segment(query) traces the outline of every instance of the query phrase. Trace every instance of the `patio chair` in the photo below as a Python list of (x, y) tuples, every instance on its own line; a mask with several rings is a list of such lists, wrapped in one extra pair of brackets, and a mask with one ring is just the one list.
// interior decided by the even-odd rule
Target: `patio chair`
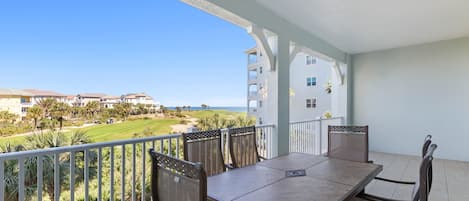
[[(421, 156), (423, 159), (428, 151), (429, 147), (432, 142), (432, 137), (431, 135), (427, 135), (424, 140), (424, 142), (422, 146), (422, 154)], [(414, 185), (417, 183), (410, 181), (404, 181), (396, 180), (385, 178), (379, 177), (375, 177), (376, 180), (380, 180), (383, 181), (396, 183), (401, 184), (410, 185)], [(431, 180), (433, 175), (432, 167), (430, 167), (429, 176)]]
[[(424, 156), (420, 165), (419, 174), (419, 178), (415, 183), (411, 197), (410, 201), (428, 201), (430, 192), (432, 185), (432, 168), (433, 154), (438, 145), (433, 144), (429, 146), (428, 152)], [(394, 199), (385, 198), (374, 195), (364, 193), (360, 193), (354, 201), (368, 200), (371, 201), (397, 201)]]
[(256, 137), (256, 129), (254, 125), (249, 127), (233, 128), (228, 130), (229, 136), (229, 144), (230, 152), (232, 163), (233, 168), (240, 168), (246, 166), (253, 165), (260, 161), (260, 159), (266, 160), (263, 157), (259, 156), (257, 148)]
[(207, 176), (211, 176), (225, 172), (226, 168), (221, 148), (222, 147), (221, 134), (221, 130), (209, 130), (211, 131), (206, 131), (187, 133), (183, 133), (184, 147), (184, 160), (195, 162), (201, 162), (206, 172)]
[(367, 163), (370, 162), (368, 157), (368, 126), (328, 126), (328, 151), (327, 156), (333, 158), (358, 162), (363, 162)]
[(166, 155), (154, 152), (153, 148), (149, 150), (152, 162), (152, 171), (151, 180), (152, 198), (156, 201), (198, 201), (215, 200), (207, 197), (207, 180), (205, 172), (201, 163), (194, 163), (177, 159)]

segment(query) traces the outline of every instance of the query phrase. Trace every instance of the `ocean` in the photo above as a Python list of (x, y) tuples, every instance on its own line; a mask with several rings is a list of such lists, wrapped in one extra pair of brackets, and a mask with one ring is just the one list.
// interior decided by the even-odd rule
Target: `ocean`
[[(223, 110), (235, 112), (247, 112), (247, 108), (245, 107), (228, 107), (218, 106), (216, 107), (209, 107), (208, 110)], [(191, 110), (205, 110), (201, 107), (191, 107)], [(177, 108), (175, 107), (166, 107), (170, 110), (174, 110)]]

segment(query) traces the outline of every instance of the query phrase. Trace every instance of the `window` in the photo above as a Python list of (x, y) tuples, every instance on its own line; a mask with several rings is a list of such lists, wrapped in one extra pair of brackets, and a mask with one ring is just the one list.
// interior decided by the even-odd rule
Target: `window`
[(306, 99), (306, 108), (316, 108), (316, 99), (314, 98), (312, 99)]
[(26, 107), (22, 107), (21, 110), (23, 113), (27, 112), (28, 108)]
[(262, 103), (263, 103), (260, 99), (258, 105), (259, 108), (262, 107)]
[(306, 65), (309, 65), (316, 64), (316, 58), (315, 58), (312, 56), (308, 56), (310, 55), (306, 56)]
[(317, 78), (315, 77), (308, 77), (307, 80), (307, 86), (316, 86), (317, 82)]

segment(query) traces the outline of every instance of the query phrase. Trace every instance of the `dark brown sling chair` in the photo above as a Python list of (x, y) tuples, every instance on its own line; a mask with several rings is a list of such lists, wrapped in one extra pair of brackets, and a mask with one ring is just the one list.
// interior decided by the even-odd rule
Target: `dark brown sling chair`
[[(415, 182), (410, 201), (428, 201), (430, 192), (432, 185), (432, 168), (433, 154), (438, 145), (432, 143), (429, 147), (427, 152), (423, 158), (420, 165), (419, 174), (418, 180)], [(360, 193), (353, 201), (361, 201), (365, 200), (372, 201), (398, 201), (394, 199), (385, 198), (374, 195), (364, 193)]]
[(206, 171), (207, 176), (211, 176), (225, 172), (226, 168), (221, 148), (222, 147), (221, 134), (221, 130), (212, 130), (208, 131), (205, 131), (189, 133), (183, 133), (184, 147), (184, 160), (194, 162), (201, 162), (205, 171)]
[(249, 126), (251, 127), (232, 128), (228, 130), (229, 136), (229, 142), (230, 154), (232, 162), (232, 168), (239, 168), (247, 166), (256, 164), (261, 159), (265, 160), (263, 157), (259, 156), (257, 148), (256, 137), (256, 130), (255, 126)]
[[(359, 162), (364, 162), (373, 163), (369, 160), (368, 151), (368, 135), (369, 131), (368, 126), (328, 126), (328, 137), (329, 141), (328, 152), (328, 157)], [(422, 159), (426, 154), (432, 141), (432, 135), (427, 135), (424, 140), (422, 147), (422, 151), (421, 155)], [(380, 177), (375, 177), (375, 179), (379, 180), (401, 184), (411, 185), (415, 185), (415, 182), (394, 180)]]
[(207, 178), (205, 172), (201, 163), (194, 163), (177, 159), (173, 157), (158, 153), (151, 149), (149, 151), (152, 162), (151, 188), (152, 192), (152, 197), (154, 201), (214, 201), (214, 199), (207, 197)]

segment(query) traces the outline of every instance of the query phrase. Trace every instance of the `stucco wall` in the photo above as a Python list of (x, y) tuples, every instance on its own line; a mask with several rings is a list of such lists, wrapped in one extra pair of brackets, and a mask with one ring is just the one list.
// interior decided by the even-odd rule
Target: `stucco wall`
[(357, 55), (353, 55), (353, 88), (354, 92), (353, 101), (353, 116), (355, 124), (368, 124), (370, 128), (370, 150), (378, 151), (418, 155), (425, 134), (432, 134), (435, 141), (439, 146), (435, 156), (444, 158), (469, 161), (469, 37), (454, 40), (444, 41), (428, 44), (394, 49)]
[(22, 104), (21, 106), (21, 101), (20, 97), (6, 96), (0, 96), (0, 111), (8, 111), (11, 113), (18, 115), (19, 118), (22, 114), (21, 110)]

